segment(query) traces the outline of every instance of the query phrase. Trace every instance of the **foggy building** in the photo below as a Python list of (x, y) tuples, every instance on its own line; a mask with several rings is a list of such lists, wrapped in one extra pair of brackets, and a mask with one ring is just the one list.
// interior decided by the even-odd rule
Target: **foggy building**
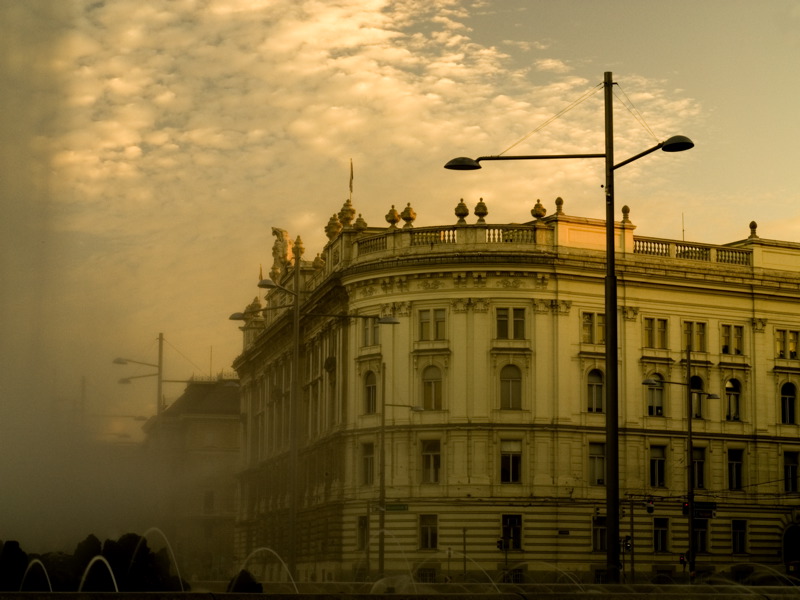
[[(349, 580), (412, 572), (422, 582), (486, 578), (482, 571), (514, 581), (538, 581), (559, 569), (587, 581), (606, 564), (605, 330), (604, 325), (605, 221), (568, 215), (560, 197), (551, 216), (538, 201), (525, 224), (489, 224), (483, 200), (472, 211), (459, 202), (453, 225), (415, 227), (412, 207), (385, 215), (389, 226), (368, 227), (348, 202), (325, 226), (329, 242), (315, 260), (302, 260), (299, 240), (276, 228), (271, 279), (279, 286), (232, 318), (242, 319), (243, 350), (234, 365), (240, 376), (244, 434), (235, 547), (238, 559), (263, 546), (278, 552), (302, 580)], [(616, 226), (619, 311), (620, 491), (622, 510), (623, 563), (630, 573), (632, 557), (638, 580), (680, 573), (688, 544), (689, 521), (683, 509), (688, 487), (687, 410), (691, 399), (696, 516), (693, 525), (698, 570), (722, 570), (743, 562), (765, 563), (779, 569), (798, 559), (800, 480), (799, 354), (800, 244), (761, 239), (753, 222), (745, 239), (720, 246), (639, 236), (627, 206)], [(377, 317), (395, 317), (399, 324), (380, 324)], [(688, 375), (686, 347), (693, 347)], [(291, 386), (296, 363), (299, 386)]]
[(155, 479), (153, 494), (157, 501), (158, 522), (171, 544), (180, 565), (180, 574), (191, 581), (225, 579), (234, 565), (233, 535), (236, 509), (236, 470), (239, 456), (240, 430), (238, 380), (233, 372), (214, 378), (194, 378), (189, 381), (182, 395), (144, 425), (146, 451)]

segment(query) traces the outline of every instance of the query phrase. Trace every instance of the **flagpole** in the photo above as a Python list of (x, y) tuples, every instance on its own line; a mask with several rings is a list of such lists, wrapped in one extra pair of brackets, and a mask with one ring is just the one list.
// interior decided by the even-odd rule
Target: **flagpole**
[(353, 188), (353, 161), (351, 157), (350, 162), (350, 173), (349, 188), (350, 194), (349, 198), (351, 202), (352, 200)]

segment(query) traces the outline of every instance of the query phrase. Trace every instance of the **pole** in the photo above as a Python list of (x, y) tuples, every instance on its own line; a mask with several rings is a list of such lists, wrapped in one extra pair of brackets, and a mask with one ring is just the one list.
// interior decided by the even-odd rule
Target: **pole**
[(687, 420), (687, 497), (688, 519), (688, 555), (687, 559), (689, 570), (690, 581), (694, 579), (695, 565), (694, 514), (694, 490), (695, 486), (694, 477), (693, 452), (692, 421), (693, 416), (691, 378), (691, 341), (687, 341), (686, 358)]
[(288, 570), (292, 577), (296, 579), (297, 545), (297, 506), (299, 499), (298, 449), (299, 443), (298, 418), (299, 404), (301, 397), (300, 372), (300, 347), (301, 343), (300, 328), (300, 313), (301, 257), (303, 249), (301, 240), (298, 235), (293, 248), (294, 266), (293, 340), (293, 353), (291, 371), (291, 391), (289, 416), (290, 426), (289, 481), (290, 492), (289, 505), (289, 511)]
[(619, 418), (618, 395), (618, 367), (617, 286), (615, 262), (616, 244), (615, 240), (613, 112), (612, 72), (604, 72), (605, 141), (606, 249), (605, 307), (606, 337), (606, 360), (605, 365), (607, 386), (606, 441), (607, 464), (606, 499), (607, 534), (607, 571), (609, 583), (618, 583), (620, 578), (619, 566), (620, 546), (619, 536), (620, 532), (619, 497), (620, 493), (618, 423)]
[(386, 507), (386, 460), (385, 437), (386, 415), (386, 378), (387, 374), (385, 361), (382, 365), (381, 382), (382, 386), (381, 395), (381, 406), (379, 450), (379, 495), (378, 508), (379, 512), (378, 559), (378, 574), (379, 578), (383, 578), (384, 574), (385, 558), (385, 529)]
[(630, 499), (630, 530), (631, 540), (630, 563), (630, 583), (635, 583), (635, 553), (636, 545), (634, 531), (634, 508), (635, 504), (632, 496)]
[(462, 531), (462, 544), (463, 566), (463, 581), (466, 582), (467, 578), (467, 543), (466, 539), (467, 533), (467, 528), (463, 526)]
[(163, 379), (163, 348), (164, 338), (163, 333), (158, 333), (158, 350), (157, 373), (157, 402), (156, 406), (157, 410), (155, 414), (160, 415), (164, 408), (162, 393)]

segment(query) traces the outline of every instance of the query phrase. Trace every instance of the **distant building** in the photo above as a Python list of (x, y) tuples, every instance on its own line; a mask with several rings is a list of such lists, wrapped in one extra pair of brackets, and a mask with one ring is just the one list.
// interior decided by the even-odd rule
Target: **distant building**
[(165, 533), (179, 562), (182, 578), (189, 580), (227, 580), (235, 565), (233, 559), (233, 533), (236, 510), (236, 472), (238, 468), (240, 439), (239, 386), (235, 373), (212, 379), (191, 379), (181, 396), (159, 414), (151, 418), (144, 426), (146, 451), (158, 480), (154, 493), (157, 498), (160, 527)]
[[(241, 379), (244, 438), (236, 542), (237, 557), (267, 546), (289, 559), (301, 579), (375, 579), (380, 569), (379, 525), (384, 520), (384, 574), (414, 574), (421, 581), (499, 578), (514, 581), (540, 581), (561, 571), (589, 581), (606, 563), (605, 331), (604, 326), (605, 221), (567, 215), (560, 197), (550, 217), (538, 201), (525, 224), (489, 224), (482, 200), (474, 209), (478, 221), (468, 224), (469, 208), (459, 203), (456, 224), (414, 228), (414, 210), (388, 212), (388, 227), (368, 227), (348, 203), (327, 223), (328, 244), (314, 261), (297, 260), (289, 234), (275, 229), (273, 281), (300, 295), (300, 395), (292, 411), (293, 293), (271, 289), (265, 308), (257, 298), (243, 313), (243, 350), (234, 365)], [(688, 549), (688, 517), (682, 513), (687, 491), (687, 388), (691, 392), (694, 452), (691, 458), (698, 511), (694, 523), (698, 569), (723, 571), (743, 562), (765, 563), (777, 569), (800, 558), (800, 354), (800, 244), (760, 239), (752, 222), (748, 238), (722, 246), (638, 236), (626, 206), (616, 227), (619, 285), (621, 530), (625, 571), (633, 563), (638, 581), (682, 573), (680, 558)], [(374, 316), (397, 316), (400, 325), (379, 325)], [(300, 267), (300, 289), (293, 288), (294, 266)], [(693, 349), (687, 378), (686, 347)]]

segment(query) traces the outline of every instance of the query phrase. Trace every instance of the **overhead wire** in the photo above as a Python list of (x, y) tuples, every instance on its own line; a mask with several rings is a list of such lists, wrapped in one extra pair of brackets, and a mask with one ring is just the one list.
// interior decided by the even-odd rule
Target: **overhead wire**
[(618, 83), (616, 87), (621, 93), (624, 98), (621, 97), (615, 93), (614, 94), (631, 114), (634, 118), (653, 138), (658, 143), (659, 139), (644, 119), (643, 116), (633, 103)]

